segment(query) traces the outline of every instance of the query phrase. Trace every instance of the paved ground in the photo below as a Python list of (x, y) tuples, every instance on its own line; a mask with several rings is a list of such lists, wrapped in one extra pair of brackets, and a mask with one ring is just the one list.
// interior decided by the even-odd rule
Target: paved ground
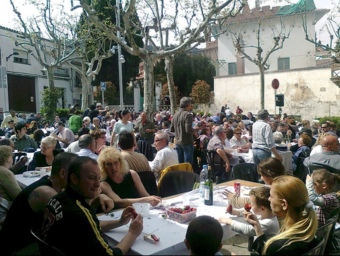
[(248, 250), (248, 237), (238, 235), (235, 236), (230, 238), (223, 241), (223, 246), (221, 251), (223, 254), (224, 255), (228, 255), (227, 252), (227, 250), (236, 254), (237, 255), (250, 255), (250, 253)]

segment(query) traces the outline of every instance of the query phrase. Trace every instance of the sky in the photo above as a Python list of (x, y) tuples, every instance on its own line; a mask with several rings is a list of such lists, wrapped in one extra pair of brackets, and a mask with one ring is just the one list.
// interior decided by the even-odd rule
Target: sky
[[(12, 7), (9, 0), (1, 0), (0, 13), (0, 26), (2, 26), (14, 29), (17, 27), (15, 22), (16, 16), (12, 9)], [(12, 0), (15, 2), (18, 9), (24, 18), (33, 14), (36, 12), (34, 8), (27, 6), (23, 4), (27, 0)], [(324, 25), (327, 20), (327, 17), (323, 17), (316, 25), (316, 29), (318, 36), (323, 41), (327, 40), (329, 37)], [(317, 8), (324, 9), (333, 9), (336, 4), (340, 5), (340, 0), (314, 0)], [(273, 6), (280, 5), (284, 5), (288, 2), (295, 3), (300, 0), (261, 0), (263, 3), (263, 5), (269, 5)], [(64, 2), (65, 11), (70, 9), (70, 0), (51, 0), (60, 3)], [(248, 0), (251, 9), (255, 4), (255, 0)], [(77, 5), (77, 0), (73, 0), (74, 4)], [(77, 11), (81, 11), (80, 7)], [(340, 17), (339, 13), (338, 16)], [(340, 24), (340, 18), (339, 21)]]

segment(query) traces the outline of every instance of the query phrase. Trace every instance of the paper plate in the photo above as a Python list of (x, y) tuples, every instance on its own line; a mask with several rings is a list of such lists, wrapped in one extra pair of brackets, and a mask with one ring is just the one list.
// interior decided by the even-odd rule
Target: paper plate
[(26, 177), (36, 177), (40, 176), (40, 171), (27, 171), (23, 173), (23, 176)]

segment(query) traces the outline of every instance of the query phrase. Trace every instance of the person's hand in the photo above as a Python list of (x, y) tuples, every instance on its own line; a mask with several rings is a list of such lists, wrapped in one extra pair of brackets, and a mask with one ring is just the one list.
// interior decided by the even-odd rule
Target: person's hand
[(221, 217), (217, 219), (220, 223), (231, 225), (232, 221), (232, 219), (225, 217)]
[(246, 221), (253, 226), (257, 236), (259, 236), (263, 234), (263, 232), (261, 226), (257, 217), (254, 213), (250, 212), (244, 212), (244, 216)]
[(289, 136), (293, 135), (292, 134), (292, 131), (290, 130), (289, 130), (285, 133)]
[(228, 172), (230, 171), (230, 164), (228, 163), (224, 164), (226, 165), (225, 171)]
[(132, 220), (132, 221), (129, 228), (129, 232), (130, 232), (137, 237), (138, 236), (140, 235), (143, 229), (143, 219), (141, 215), (139, 213), (136, 218)]
[(131, 206), (129, 206), (123, 210), (121, 217), (119, 221), (121, 225), (125, 225), (126, 224), (133, 218), (132, 213), (132, 212), (136, 210)]
[(146, 202), (151, 204), (149, 205), (156, 206), (161, 200), (161, 198), (157, 196), (151, 196), (143, 198), (146, 199), (142, 201)]
[(19, 161), (23, 164), (24, 164), (28, 161), (28, 157), (24, 156), (20, 157)]
[(111, 211), (114, 207), (114, 203), (112, 199), (106, 195), (105, 194), (101, 194), (97, 197), (99, 197), (100, 204), (102, 209), (104, 213), (107, 213)]
[(312, 175), (307, 175), (306, 177), (306, 181), (312, 181), (313, 180)]
[(242, 153), (242, 148), (237, 148), (237, 152), (240, 153)]
[(232, 200), (235, 195), (234, 193), (226, 189), (225, 190), (223, 193), (223, 195), (227, 196), (227, 198), (230, 202)]

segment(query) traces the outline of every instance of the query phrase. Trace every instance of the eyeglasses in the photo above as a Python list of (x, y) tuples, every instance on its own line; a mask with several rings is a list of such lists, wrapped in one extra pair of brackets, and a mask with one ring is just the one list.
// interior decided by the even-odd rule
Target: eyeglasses
[(46, 150), (52, 147), (48, 147), (42, 146), (39, 148)]
[(326, 126), (322, 127), (320, 128), (322, 129), (329, 128)]

